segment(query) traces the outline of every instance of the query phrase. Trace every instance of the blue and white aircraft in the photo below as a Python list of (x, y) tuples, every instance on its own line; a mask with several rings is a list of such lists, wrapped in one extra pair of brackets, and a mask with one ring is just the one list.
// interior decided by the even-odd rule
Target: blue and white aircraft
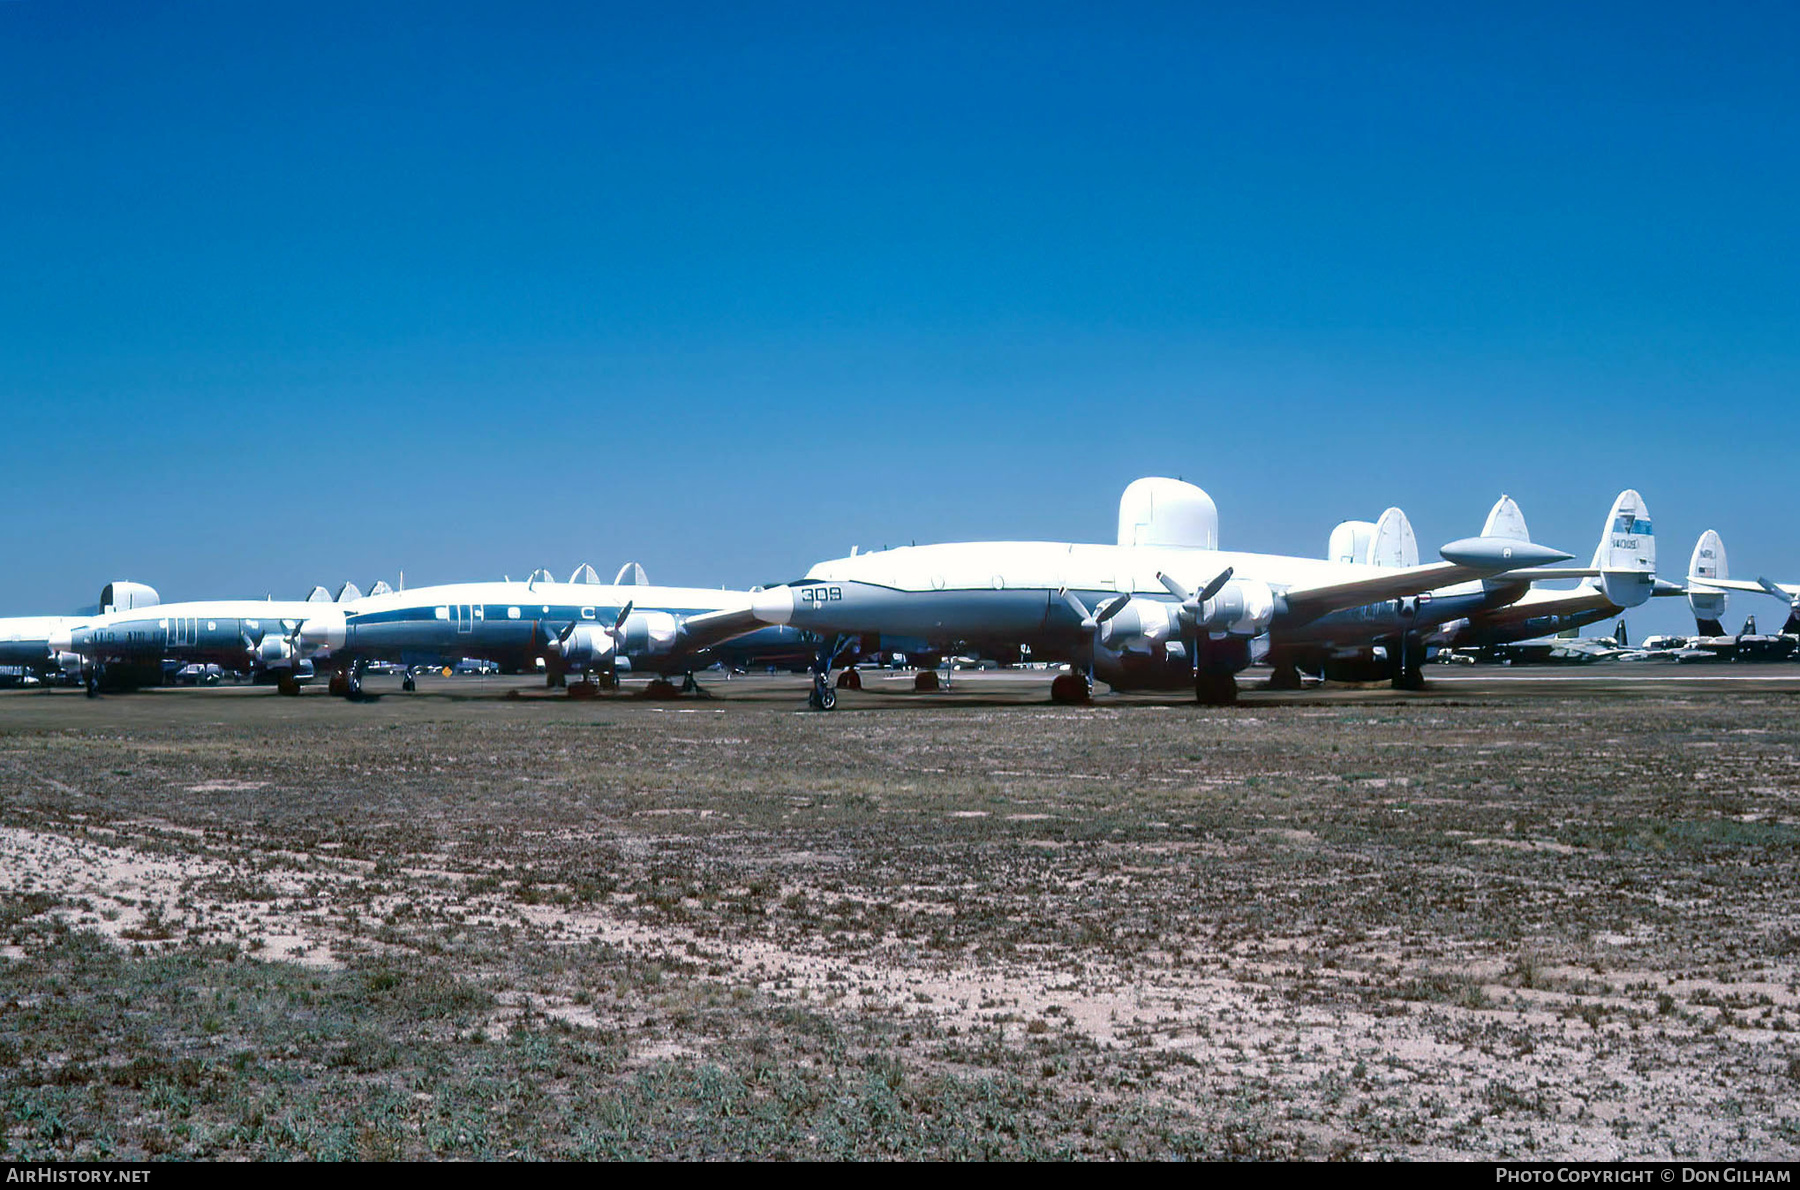
[(103, 588), (97, 610), (90, 614), (0, 618), (0, 666), (19, 667), (41, 676), (81, 673), (82, 659), (79, 654), (53, 648), (53, 641), (59, 642), (69, 630), (99, 615), (126, 609), (152, 607), (159, 602), (158, 592), (148, 585), (116, 580)]
[[(317, 587), (307, 600), (208, 600), (114, 606), (98, 615), (62, 627), (50, 640), (51, 649), (80, 655), (90, 697), (107, 688), (123, 689), (160, 683), (164, 660), (218, 665), (274, 681), (283, 693), (294, 694), (306, 669), (297, 635), (302, 624), (333, 605), (329, 592)], [(347, 585), (344, 592), (347, 597), (355, 590)]]
[[(533, 579), (523, 582), (506, 580), (438, 585), (373, 595), (306, 620), (297, 635), (306, 654), (336, 667), (332, 692), (357, 697), (369, 661), (394, 661), (410, 666), (452, 664), (468, 656), (488, 659), (508, 672), (528, 672), (542, 662), (551, 686), (565, 685), (567, 673), (590, 674), (601, 684), (614, 684), (619, 670), (683, 677), (691, 689), (693, 672), (721, 661), (732, 663), (806, 663), (817, 646), (798, 629), (767, 626), (750, 613), (750, 592), (657, 586), (640, 583), (555, 582)], [(571, 687), (571, 694), (594, 693), (596, 682)]]

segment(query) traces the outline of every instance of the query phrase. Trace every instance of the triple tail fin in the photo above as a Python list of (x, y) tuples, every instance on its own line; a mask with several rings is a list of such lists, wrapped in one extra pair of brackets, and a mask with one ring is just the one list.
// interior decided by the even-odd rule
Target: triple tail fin
[(1583, 584), (1603, 592), (1608, 601), (1622, 609), (1639, 605), (1649, 598), (1655, 587), (1655, 542), (1651, 519), (1643, 499), (1635, 490), (1627, 489), (1617, 496), (1608, 515), (1592, 565), (1601, 574), (1583, 580)]

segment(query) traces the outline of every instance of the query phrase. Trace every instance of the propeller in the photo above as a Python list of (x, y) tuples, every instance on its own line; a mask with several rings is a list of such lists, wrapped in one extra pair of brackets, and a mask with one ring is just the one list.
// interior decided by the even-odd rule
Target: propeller
[(1114, 617), (1131, 601), (1130, 593), (1121, 593), (1106, 600), (1092, 612), (1065, 586), (1058, 590), (1065, 603), (1078, 617), (1086, 645), (1084, 669), (1089, 690), (1094, 686), (1094, 655), (1099, 639), (1101, 626)]
[(1191, 593), (1179, 582), (1165, 573), (1159, 571), (1156, 576), (1163, 586), (1181, 602), (1181, 622), (1183, 646), (1187, 653), (1197, 688), (1200, 676), (1202, 628), (1205, 612), (1205, 604), (1219, 594), (1233, 577), (1235, 567), (1227, 567), (1198, 591)]
[[(634, 602), (628, 602), (621, 610), (613, 623), (604, 628), (605, 633), (615, 642), (615, 653), (623, 649), (625, 642), (624, 625), (633, 610)], [(554, 635), (551, 643), (558, 653), (562, 653), (568, 641), (582, 621), (573, 619), (559, 632)], [(550, 632), (550, 628), (546, 628), (546, 633)]]
[(1156, 577), (1169, 592), (1182, 602), (1184, 614), (1197, 623), (1202, 619), (1204, 604), (1215, 597), (1233, 577), (1235, 567), (1228, 567), (1196, 593), (1190, 594), (1178, 581), (1165, 573), (1158, 572)]

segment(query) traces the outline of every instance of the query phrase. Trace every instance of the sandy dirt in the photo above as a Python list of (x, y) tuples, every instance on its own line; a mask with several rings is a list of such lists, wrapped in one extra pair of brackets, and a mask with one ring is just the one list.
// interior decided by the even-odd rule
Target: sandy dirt
[[(620, 1071), (740, 1064), (769, 1039), (671, 1003), (737, 1004), (763, 1022), (781, 1004), (838, 1021), (863, 1047), (937, 1076), (1030, 1079), (1043, 1133), (1090, 1152), (1065, 1122), (1076, 1101), (1151, 1112), (1133, 1153), (1155, 1156), (1169, 1122), (1233, 1137), (1235, 1156), (1793, 1159), (1800, 1154), (1800, 752), (1800, 674), (1770, 682), (1467, 680), (1419, 694), (1350, 689), (1249, 697), (1231, 710), (1116, 697), (1087, 708), (1050, 708), (1030, 681), (982, 676), (936, 697), (847, 692), (834, 715), (804, 714), (792, 680), (737, 680), (699, 703), (552, 699), (516, 682), (449, 678), (366, 705), (227, 688), (104, 698), (35, 694), (0, 697), (0, 895), (17, 921), (98, 934), (127, 954), (225, 953), (337, 975), (385, 956), (440, 963), (496, 993), (486, 1027), (501, 1032), (536, 1014), (597, 1035), (630, 1034)], [(19, 965), (46, 943), (25, 927), (0, 952)], [(650, 989), (621, 972), (656, 972)]]

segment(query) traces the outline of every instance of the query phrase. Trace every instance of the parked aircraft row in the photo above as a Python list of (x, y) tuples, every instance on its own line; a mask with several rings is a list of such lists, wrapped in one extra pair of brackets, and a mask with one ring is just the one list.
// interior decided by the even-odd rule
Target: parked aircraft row
[[(590, 693), (625, 669), (656, 674), (666, 686), (711, 664), (807, 664), (815, 675), (809, 703), (822, 710), (835, 704), (832, 669), (846, 667), (838, 683), (854, 686), (857, 659), (900, 654), (925, 662), (954, 653), (1066, 663), (1051, 692), (1057, 701), (1086, 701), (1097, 679), (1117, 690), (1193, 688), (1200, 702), (1230, 702), (1243, 669), (1266, 660), (1278, 688), (1299, 686), (1302, 673), (1415, 688), (1433, 652), (1489, 647), (1608, 619), (1656, 595), (1686, 595), (1704, 631), (1717, 625), (1729, 590), (1768, 592), (1790, 603), (1789, 629), (1800, 629), (1800, 588), (1728, 579), (1722, 541), (1710, 530), (1696, 546), (1685, 585), (1657, 579), (1654, 531), (1642, 497), (1628, 489), (1613, 501), (1589, 566), (1565, 567), (1572, 555), (1531, 541), (1520, 506), (1503, 495), (1477, 535), (1442, 545), (1436, 561), (1422, 562), (1412, 526), (1397, 507), (1373, 522), (1347, 521), (1333, 529), (1324, 558), (1220, 550), (1217, 508), (1204, 490), (1177, 480), (1150, 477), (1130, 484), (1121, 499), (1116, 543), (986, 541), (902, 547), (821, 562), (796, 581), (743, 592), (652, 586), (631, 563), (608, 585), (585, 565), (565, 583), (538, 572), (528, 579), (361, 592), (351, 585), (296, 601), (208, 600), (166, 604), (140, 583), (109, 583), (96, 616), (0, 620), (0, 663), (79, 669), (91, 692), (159, 680), (166, 659), (248, 670), (292, 694), (309, 665), (330, 668), (333, 692), (355, 697), (371, 663), (442, 664), (482, 656), (513, 672), (543, 667), (552, 686), (582, 678), (570, 691)], [(926, 669), (917, 684), (930, 689), (936, 676)]]

